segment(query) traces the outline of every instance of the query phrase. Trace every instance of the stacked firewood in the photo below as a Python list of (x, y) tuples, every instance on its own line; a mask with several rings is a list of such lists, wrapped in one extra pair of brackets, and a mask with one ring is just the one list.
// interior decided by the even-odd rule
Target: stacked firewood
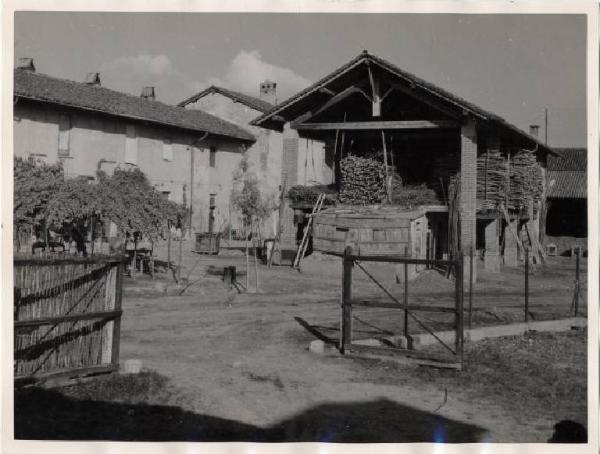
[(499, 150), (493, 150), (479, 156), (477, 160), (477, 198), (480, 202), (480, 208), (485, 209), (493, 209), (501, 203), (505, 202), (508, 181), (507, 174), (508, 170), (507, 163), (507, 159), (503, 157)]
[(530, 199), (536, 202), (542, 197), (542, 175), (534, 153), (523, 150), (511, 155), (510, 159), (506, 156), (495, 150), (480, 155), (477, 160), (477, 189), (478, 209), (494, 209), (501, 204), (505, 204), (509, 210), (519, 210), (527, 206)]
[(527, 208), (529, 200), (533, 200), (535, 208), (536, 202), (541, 199), (543, 188), (542, 174), (533, 152), (521, 150), (512, 157), (510, 173), (510, 179), (511, 189), (509, 195), (509, 207), (512, 209), (518, 209)]
[(437, 195), (437, 197), (445, 203), (448, 201), (448, 189), (452, 179), (457, 175), (460, 164), (460, 157), (458, 153), (446, 151), (434, 154), (434, 161), (431, 176), (428, 182), (428, 186), (434, 189)]
[(386, 199), (385, 176), (385, 168), (382, 163), (372, 159), (349, 155), (340, 161), (341, 181), (341, 185), (339, 197), (340, 202), (344, 204), (363, 205), (380, 203)]

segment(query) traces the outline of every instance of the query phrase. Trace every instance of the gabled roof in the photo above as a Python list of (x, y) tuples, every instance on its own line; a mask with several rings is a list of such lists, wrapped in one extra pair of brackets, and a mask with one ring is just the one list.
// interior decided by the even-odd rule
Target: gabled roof
[(187, 130), (211, 134), (245, 142), (254, 142), (255, 138), (251, 133), (234, 124), (200, 110), (190, 110), (126, 94), (105, 88), (57, 78), (30, 71), (15, 69), (14, 74), (14, 96), (27, 99), (55, 104), (88, 111), (92, 111), (134, 120), (150, 122), (155, 124)]
[(441, 102), (458, 110), (472, 115), (483, 121), (500, 127), (527, 140), (531, 144), (540, 148), (549, 153), (554, 153), (550, 148), (535, 137), (519, 129), (494, 113), (485, 110), (465, 100), (416, 76), (373, 54), (364, 51), (356, 57), (309, 87), (301, 91), (254, 120), (249, 124), (276, 129), (275, 124), (283, 119), (289, 121), (285, 114), (293, 105), (319, 91), (353, 69), (363, 64), (372, 64), (378, 66), (407, 83), (411, 87), (436, 98)]
[(232, 99), (233, 101), (241, 103), (257, 111), (265, 113), (271, 110), (274, 106), (274, 105), (262, 99), (231, 90), (221, 87), (213, 85), (202, 91), (179, 103), (178, 106), (183, 107), (189, 104), (197, 101), (203, 97), (213, 93), (217, 93)]
[(547, 197), (558, 199), (587, 198), (587, 149), (583, 148), (554, 148), (561, 156), (549, 156), (547, 164)]

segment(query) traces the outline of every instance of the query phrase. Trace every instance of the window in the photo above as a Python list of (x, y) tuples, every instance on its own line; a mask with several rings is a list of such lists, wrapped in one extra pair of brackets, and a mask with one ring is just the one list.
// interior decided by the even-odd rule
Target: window
[(216, 149), (215, 147), (211, 147), (210, 150), (209, 162), (209, 166), (212, 168), (216, 167)]
[(135, 132), (135, 125), (126, 125), (126, 136), (125, 159), (125, 163), (137, 165), (138, 161), (138, 153), (137, 140)]
[(173, 156), (172, 143), (171, 139), (165, 139), (163, 142), (163, 160), (167, 161), (171, 161), (173, 160)]
[(61, 157), (66, 157), (70, 155), (70, 141), (71, 119), (69, 115), (61, 114), (59, 118), (59, 124), (58, 147), (58, 155)]
[(171, 199), (170, 195), (170, 191), (161, 191), (161, 193), (162, 197), (166, 200), (170, 200)]

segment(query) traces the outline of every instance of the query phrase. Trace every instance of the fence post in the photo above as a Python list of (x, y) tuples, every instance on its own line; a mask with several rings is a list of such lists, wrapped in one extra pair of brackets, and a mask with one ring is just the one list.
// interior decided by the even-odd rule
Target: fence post
[(580, 250), (576, 248), (575, 252), (576, 256), (576, 274), (575, 281), (574, 302), (574, 316), (578, 316), (579, 297), (580, 287)]
[(408, 265), (406, 262), (404, 265), (404, 307), (405, 305), (404, 312), (404, 335), (406, 339), (407, 345), (408, 347), (408, 269)]
[(464, 256), (462, 252), (459, 252), (455, 264), (456, 277), (455, 286), (456, 309), (455, 330), (456, 330), (455, 337), (455, 347), (456, 353), (462, 366), (463, 360), (464, 330), (464, 316), (463, 293), (463, 288), (464, 284), (463, 280), (464, 268)]
[(470, 256), (469, 279), (469, 296), (468, 319), (468, 327), (471, 328), (472, 324), (472, 317), (473, 295), (473, 263), (474, 255), (473, 246), (470, 249)]
[(344, 250), (343, 263), (342, 288), (342, 308), (340, 345), (339, 347), (341, 352), (345, 354), (346, 345), (350, 344), (352, 340), (352, 315), (351, 296), (352, 274), (353, 261), (347, 257), (352, 255), (352, 248), (348, 246)]
[(529, 248), (525, 246), (525, 266), (524, 270), (525, 274), (525, 322), (528, 322), (529, 318)]
[[(121, 314), (115, 318), (113, 323), (112, 348), (111, 362), (115, 367), (119, 368), (120, 342), (120, 336)], [(121, 309), (123, 283), (124, 265), (124, 261), (120, 261), (117, 265), (116, 286), (114, 307), (113, 310), (117, 311)]]

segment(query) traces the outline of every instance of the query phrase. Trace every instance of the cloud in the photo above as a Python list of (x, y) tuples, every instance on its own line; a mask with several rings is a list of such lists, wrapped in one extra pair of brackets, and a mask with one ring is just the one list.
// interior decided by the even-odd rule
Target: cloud
[(258, 50), (247, 51), (242, 49), (233, 59), (222, 77), (214, 77), (202, 82), (192, 82), (191, 87), (194, 91), (198, 91), (210, 85), (218, 85), (258, 97), (259, 84), (268, 79), (277, 83), (277, 99), (281, 101), (310, 85), (311, 81), (296, 73), (291, 69), (275, 65), (264, 61)]
[(154, 56), (146, 54), (135, 56), (129, 56), (121, 57), (111, 62), (105, 64), (101, 66), (100, 70), (105, 73), (119, 73), (123, 74), (150, 75), (154, 77), (161, 78), (167, 77), (173, 74), (175, 70), (168, 56), (164, 55), (158, 55)]
[(187, 82), (184, 76), (177, 70), (168, 56), (164, 55), (151, 55), (146, 52), (136, 56), (124, 56), (103, 64), (99, 68), (102, 86), (134, 95), (139, 95), (143, 86), (154, 86), (157, 90), (157, 99), (169, 102), (177, 100), (170, 98), (174, 95), (179, 97), (182, 93), (172, 94), (173, 87), (178, 87)]

